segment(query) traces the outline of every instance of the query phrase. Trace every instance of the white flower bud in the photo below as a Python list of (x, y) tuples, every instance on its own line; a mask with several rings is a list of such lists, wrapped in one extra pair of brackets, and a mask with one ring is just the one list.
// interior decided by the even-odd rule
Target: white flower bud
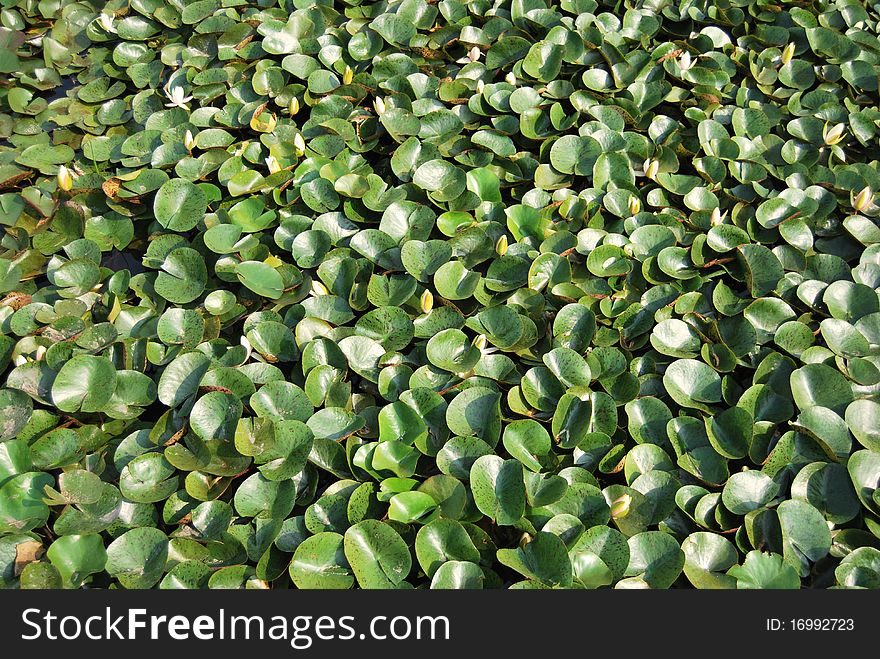
[(632, 501), (632, 497), (628, 494), (624, 494), (612, 502), (610, 507), (611, 509), (611, 517), (614, 519), (620, 519), (626, 517), (629, 512)]
[(826, 145), (832, 146), (838, 144), (843, 138), (845, 130), (845, 125), (842, 123), (837, 124), (830, 128), (827, 122), (823, 130), (823, 139)]
[(250, 358), (252, 351), (252, 346), (248, 339), (242, 334), (240, 338), (240, 343), (246, 350), (246, 356), (244, 360), (245, 362)]
[(655, 159), (650, 159), (644, 162), (644, 166), (645, 176), (652, 180), (656, 177), (659, 171), (659, 161)]
[(300, 108), (300, 103), (297, 97), (292, 97), (294, 98), (290, 101), (289, 108), (289, 112), (291, 116), (295, 115), (299, 112)]
[(296, 155), (300, 157), (305, 154), (306, 145), (303, 137), (301, 133), (297, 133), (294, 138), (293, 144), (295, 149)]
[(114, 25), (114, 16), (103, 12), (98, 15), (98, 21), (101, 26), (106, 32), (111, 33), (116, 33), (117, 29)]
[(386, 105), (384, 99), (380, 97), (377, 97), (374, 102), (374, 108), (377, 114), (378, 115), (383, 115), (386, 111)]
[(641, 209), (641, 203), (640, 198), (636, 196), (629, 197), (628, 208), (631, 216), (633, 216), (639, 213)]
[(482, 94), (484, 90), (485, 86), (485, 84), (483, 80), (477, 80), (476, 90), (478, 94)]
[(192, 133), (190, 130), (186, 130), (184, 137), (184, 145), (187, 150), (190, 151), (195, 147), (195, 141)]
[(27, 358), (23, 355), (18, 355), (14, 360), (15, 366), (19, 366), (23, 365), (27, 363)]
[(692, 57), (689, 51), (684, 51), (679, 58), (679, 64), (682, 71), (688, 70), (693, 64)]
[(481, 49), (477, 46), (473, 46), (470, 50), (468, 54), (468, 58), (471, 62), (475, 62), (480, 59), (481, 53)]
[(274, 174), (282, 170), (282, 168), (280, 163), (275, 156), (269, 155), (265, 160), (267, 166), (269, 170), (270, 174)]
[(517, 80), (515, 75), (511, 70), (505, 77), (505, 81), (509, 84), (515, 86), (516, 86), (517, 82)]

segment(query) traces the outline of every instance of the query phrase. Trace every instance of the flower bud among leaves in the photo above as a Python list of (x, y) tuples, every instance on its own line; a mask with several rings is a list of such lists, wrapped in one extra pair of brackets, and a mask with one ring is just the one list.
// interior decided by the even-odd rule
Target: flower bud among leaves
[(865, 186), (853, 199), (851, 194), (852, 205), (857, 212), (861, 212), (870, 207), (873, 201), (874, 194), (870, 186)]
[(481, 49), (477, 46), (473, 46), (468, 53), (468, 58), (471, 62), (475, 62), (480, 59), (481, 53)]
[(509, 244), (508, 239), (506, 235), (502, 235), (496, 242), (495, 247), (495, 251), (499, 256), (503, 256), (507, 252)]
[(382, 97), (377, 97), (374, 101), (374, 108), (378, 116), (379, 115), (383, 115), (386, 111), (386, 103)]
[(267, 166), (271, 175), (281, 171), (282, 167), (280, 163), (275, 156), (269, 155), (265, 160)]
[(487, 346), (487, 337), (483, 334), (479, 334), (473, 339), (472, 345), (480, 351), (484, 350)]
[(353, 81), (354, 73), (351, 67), (347, 65), (344, 71), (342, 79), (342, 83), (345, 85), (349, 85)]
[(246, 356), (245, 361), (251, 356), (253, 348), (252, 344), (250, 342), (244, 334), (240, 338), (240, 344), (245, 348), (246, 352)]
[(517, 79), (515, 74), (511, 71), (505, 76), (505, 81), (509, 84), (515, 86), (517, 85)]
[(641, 210), (641, 201), (639, 197), (635, 196), (630, 196), (628, 203), (628, 209), (631, 216), (637, 215)]
[(425, 289), (420, 298), (420, 308), (423, 314), (427, 314), (432, 310), (434, 301), (434, 297), (432, 293), (429, 289)]
[(611, 517), (614, 519), (621, 519), (627, 516), (630, 510), (632, 500), (632, 496), (628, 494), (624, 494), (613, 501), (610, 506), (611, 512)]
[(650, 159), (645, 161), (644, 168), (645, 176), (652, 180), (656, 177), (659, 171), (659, 161), (655, 159)]
[(791, 42), (783, 49), (781, 57), (781, 61), (783, 65), (789, 63), (792, 59), (795, 53), (795, 43)]
[(682, 71), (686, 71), (690, 69), (693, 64), (692, 57), (689, 51), (684, 51), (679, 58), (679, 65)]
[(195, 140), (191, 131), (187, 129), (184, 136), (184, 145), (187, 151), (191, 151), (195, 146)]
[(826, 145), (832, 146), (838, 144), (843, 139), (845, 131), (845, 124), (839, 123), (831, 127), (830, 124), (826, 123), (823, 132), (823, 139)]
[(60, 189), (68, 193), (72, 189), (74, 178), (71, 170), (64, 165), (61, 165), (58, 170), (57, 175), (57, 182)]
[(311, 283), (311, 291), (313, 295), (318, 296), (326, 296), (330, 294), (329, 290), (327, 288), (323, 283), (316, 279), (313, 279)]
[(298, 97), (294, 96), (289, 104), (289, 112), (290, 116), (295, 116), (300, 110), (300, 102)]
[(298, 157), (302, 157), (305, 153), (306, 146), (305, 141), (301, 133), (297, 133), (294, 138), (293, 144), (294, 146), (295, 152)]
[(105, 31), (109, 33), (116, 34), (118, 30), (114, 24), (114, 16), (105, 12), (101, 12), (98, 16), (98, 22)]

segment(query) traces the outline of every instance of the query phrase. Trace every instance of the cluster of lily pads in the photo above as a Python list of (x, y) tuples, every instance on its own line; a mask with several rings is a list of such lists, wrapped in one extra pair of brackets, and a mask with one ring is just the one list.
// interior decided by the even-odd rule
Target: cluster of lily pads
[(749, 0), (618, 3), (594, 0), (71, 0), (7, 0), (0, 10), (0, 486), (0, 583), (5, 587), (244, 588), (689, 588), (880, 587), (880, 125), (878, 8), (850, 0), (781, 4)]

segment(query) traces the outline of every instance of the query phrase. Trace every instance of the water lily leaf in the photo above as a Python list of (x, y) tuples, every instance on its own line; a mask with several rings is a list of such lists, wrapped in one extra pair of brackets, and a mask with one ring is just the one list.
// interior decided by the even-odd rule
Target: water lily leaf
[(463, 561), (449, 561), (442, 564), (433, 577), (431, 583), (431, 589), (482, 589), (485, 578), (484, 573), (476, 563)]
[(565, 545), (557, 536), (547, 533), (539, 532), (532, 540), (523, 546), (516, 549), (499, 549), (497, 553), (499, 562), (522, 574), (528, 578), (536, 580), (546, 586), (552, 587), (557, 586), (566, 587), (572, 583), (572, 570)]
[(157, 220), (164, 227), (170, 230), (183, 232), (193, 229), (204, 217), (208, 202), (205, 194), (200, 187), (184, 179), (169, 179), (157, 192), (154, 201), (153, 210)]
[(734, 514), (742, 515), (765, 506), (779, 493), (779, 485), (768, 476), (762, 472), (754, 470), (750, 470), (733, 474), (726, 482), (722, 491), (722, 501), (727, 509)]
[(494, 455), (485, 455), (476, 459), (470, 469), (470, 480), (475, 503), (479, 510), (501, 525), (516, 524), (525, 512), (525, 488), (521, 463), (516, 460), (506, 460)]
[(669, 588), (681, 573), (685, 564), (685, 555), (678, 543), (669, 535), (659, 531), (645, 531), (629, 538), (630, 559), (624, 575), (628, 577), (638, 577), (652, 588)]
[(356, 582), (343, 548), (344, 539), (341, 534), (330, 532), (322, 532), (307, 538), (297, 546), (289, 570), (292, 579), (299, 589), (348, 589)]
[(87, 355), (76, 355), (64, 364), (56, 376), (52, 386), (52, 402), (60, 409), (67, 412), (99, 412), (110, 399), (116, 387), (116, 371), (113, 365), (106, 357)]
[(158, 383), (158, 397), (161, 402), (169, 407), (177, 407), (196, 392), (201, 381), (210, 366), (210, 359), (198, 352), (188, 352), (177, 357), (164, 369)]
[(93, 534), (87, 535), (66, 535), (55, 540), (47, 551), (47, 557), (57, 570), (66, 586), (77, 588), (93, 574), (103, 572), (108, 558), (101, 536)]
[(722, 536), (713, 533), (703, 532), (697, 532), (688, 536), (682, 544), (682, 550), (685, 556), (684, 572), (689, 581), (698, 589), (723, 589), (736, 588), (737, 580), (726, 571), (738, 564), (738, 556), (735, 548), (732, 543)]
[(241, 283), (256, 294), (272, 299), (278, 299), (282, 295), (284, 288), (284, 281), (276, 269), (266, 263), (255, 261), (245, 261), (236, 266), (235, 273)]
[(163, 532), (155, 528), (145, 527), (128, 530), (107, 546), (106, 570), (112, 576), (126, 589), (142, 589), (149, 588), (156, 584), (162, 576), (168, 555), (169, 547), (168, 539)]
[(25, 392), (14, 389), (0, 389), (0, 412), (4, 421), (0, 427), (0, 442), (15, 438), (18, 433), (29, 421), (33, 407), (32, 402)]
[(474, 435), (481, 439), (491, 446), (497, 444), (501, 431), (500, 394), (496, 391), (483, 387), (471, 387), (456, 395), (449, 404), (446, 413), (446, 422), (450, 430), (457, 435), (466, 436)]
[(180, 247), (170, 252), (165, 258), (162, 264), (162, 270), (157, 276), (155, 282), (155, 291), (162, 297), (170, 302), (177, 304), (186, 304), (193, 301), (201, 295), (206, 285), (207, 277), (207, 269), (203, 258), (196, 250), (186, 247)]
[(663, 377), (663, 383), (670, 397), (681, 406), (702, 409), (706, 409), (706, 403), (718, 403), (721, 399), (721, 379), (713, 369), (702, 362), (692, 359), (678, 359), (668, 366)]
[(415, 542), (415, 551), (419, 564), (428, 576), (433, 577), (444, 563), (451, 562), (467, 562), (478, 563), (480, 559), (480, 554), (464, 527), (458, 521), (446, 519), (437, 519), (419, 529)]
[(799, 589), (801, 585), (797, 570), (785, 562), (781, 555), (753, 550), (748, 553), (743, 564), (734, 566), (728, 571), (728, 575), (736, 579), (737, 589)]
[(785, 561), (797, 570), (802, 577), (808, 574), (810, 562), (821, 560), (831, 548), (831, 534), (820, 512), (808, 503), (799, 500), (791, 499), (782, 502), (777, 509), (782, 530), (783, 546), (783, 553)]
[(365, 520), (347, 529), (344, 538), (344, 551), (359, 584), (363, 588), (398, 588), (411, 570), (411, 557), (407, 545), (392, 527), (377, 520)]
[(551, 440), (548, 431), (535, 420), (514, 421), (505, 427), (502, 441), (505, 448), (511, 455), (522, 463), (526, 468), (536, 472), (542, 469), (541, 459), (550, 452)]

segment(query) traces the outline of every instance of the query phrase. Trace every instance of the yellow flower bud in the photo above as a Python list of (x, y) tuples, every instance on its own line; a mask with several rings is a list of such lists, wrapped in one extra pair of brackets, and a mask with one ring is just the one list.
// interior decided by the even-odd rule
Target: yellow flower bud
[(484, 334), (480, 334), (473, 340), (472, 344), (474, 347), (481, 351), (485, 349), (487, 345), (487, 339)]
[(290, 101), (289, 108), (289, 112), (291, 116), (295, 115), (299, 112), (300, 108), (300, 103), (297, 97), (292, 97), (294, 98)]
[(496, 241), (495, 248), (496, 253), (500, 256), (504, 256), (508, 249), (509, 243), (508, 239), (506, 235), (503, 235)]
[(420, 298), (420, 307), (422, 312), (426, 314), (432, 310), (434, 300), (433, 295), (429, 289), (425, 289)]
[(351, 67), (347, 65), (343, 74), (342, 81), (344, 85), (348, 85), (352, 83), (354, 73)]
[(329, 291), (325, 285), (321, 282), (317, 280), (312, 280), (311, 287), (311, 291), (313, 295), (318, 296), (325, 296), (329, 295)]
[(641, 209), (641, 202), (639, 197), (633, 196), (629, 198), (628, 207), (631, 216), (633, 216), (639, 213)]
[(655, 159), (650, 159), (645, 162), (644, 166), (645, 176), (650, 179), (654, 180), (659, 171), (659, 161)]
[(57, 180), (59, 188), (68, 193), (72, 188), (74, 178), (71, 170), (62, 164), (59, 168), (57, 175)]
[(781, 57), (781, 61), (783, 65), (791, 61), (794, 55), (795, 51), (795, 43), (791, 42), (783, 49)]
[(852, 201), (852, 204), (856, 211), (861, 212), (872, 203), (874, 194), (872, 190), (868, 185), (856, 195)]

